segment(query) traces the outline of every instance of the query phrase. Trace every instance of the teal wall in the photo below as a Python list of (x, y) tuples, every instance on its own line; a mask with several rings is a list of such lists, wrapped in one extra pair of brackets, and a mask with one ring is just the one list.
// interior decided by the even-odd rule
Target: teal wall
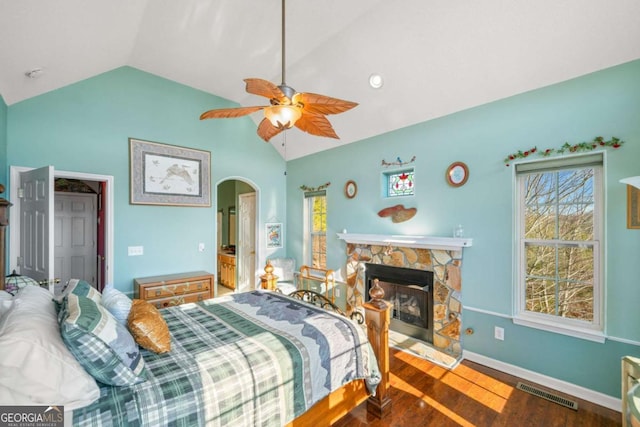
[[(288, 253), (301, 262), (303, 197), (299, 185), (314, 187), (329, 181), (327, 192), (328, 268), (339, 269), (345, 265), (345, 244), (335, 236), (344, 229), (356, 233), (450, 236), (455, 224), (464, 224), (465, 236), (473, 238), (473, 247), (464, 250), (462, 297), (464, 306), (463, 325), (475, 329), (474, 335), (464, 337), (464, 349), (613, 396), (620, 396), (620, 357), (626, 354), (640, 355), (640, 230), (626, 229), (626, 188), (617, 180), (640, 173), (640, 60), (571, 80), (289, 162), (287, 168)], [(511, 322), (513, 295), (513, 167), (505, 167), (503, 159), (510, 153), (531, 148), (559, 148), (565, 141), (576, 142), (590, 141), (598, 135), (622, 138), (627, 143), (620, 149), (607, 152), (606, 175), (606, 320), (608, 340), (601, 344), (515, 325)], [(389, 201), (381, 198), (380, 175), (387, 170), (381, 166), (381, 161), (407, 160), (415, 155), (416, 196)], [(460, 188), (449, 187), (444, 178), (446, 167), (454, 161), (464, 161), (470, 168), (470, 180)], [(398, 203), (419, 209), (411, 221), (396, 224), (376, 215), (379, 210)], [(357, 181), (358, 195), (350, 200), (343, 195), (344, 183), (350, 179)], [(494, 325), (505, 328), (505, 340), (501, 343), (493, 338)]]
[[(1, 95), (0, 96), (0, 159), (3, 159), (0, 162), (0, 183), (6, 186), (8, 182), (6, 158), (7, 158), (7, 107)], [(6, 194), (2, 195), (6, 198)]]
[[(114, 285), (121, 290), (132, 291), (132, 278), (199, 270), (216, 271), (216, 185), (227, 177), (242, 177), (258, 187), (260, 224), (275, 214), (285, 219), (285, 162), (275, 149), (257, 137), (256, 126), (248, 117), (230, 120), (198, 120), (202, 112), (212, 108), (232, 106), (230, 102), (147, 73), (128, 67), (123, 67), (43, 95), (8, 106), (7, 162), (0, 165), (3, 169), (9, 165), (33, 167), (52, 165), (59, 170), (109, 175), (114, 176), (115, 214)], [(208, 208), (130, 205), (129, 200), (129, 137), (211, 151), (212, 206)], [(127, 246), (144, 246), (144, 256), (127, 256)], [(199, 242), (205, 243), (207, 249), (203, 252), (196, 251)]]

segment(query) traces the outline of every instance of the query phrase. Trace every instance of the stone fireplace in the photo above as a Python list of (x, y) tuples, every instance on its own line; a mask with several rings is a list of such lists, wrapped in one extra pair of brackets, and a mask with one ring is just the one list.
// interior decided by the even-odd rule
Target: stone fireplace
[(366, 234), (338, 233), (339, 238), (346, 241), (347, 308), (348, 312), (360, 306), (366, 301), (367, 290), (366, 273), (367, 264), (378, 265), (433, 272), (432, 299), (432, 328), (431, 333), (433, 347), (458, 359), (462, 354), (460, 335), (462, 324), (461, 284), (462, 248), (472, 246), (472, 239), (458, 238), (372, 235)]

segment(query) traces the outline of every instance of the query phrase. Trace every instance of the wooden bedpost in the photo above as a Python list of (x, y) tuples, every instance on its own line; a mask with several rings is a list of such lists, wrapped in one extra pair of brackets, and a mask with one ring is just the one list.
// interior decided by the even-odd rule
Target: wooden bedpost
[(377, 358), (381, 374), (381, 381), (377, 388), (375, 396), (371, 396), (367, 401), (367, 411), (380, 418), (390, 412), (392, 404), (389, 394), (389, 387), (390, 383), (389, 374), (389, 340), (390, 304), (382, 299), (384, 296), (384, 291), (378, 284), (378, 279), (374, 279), (374, 286), (370, 289), (369, 293), (371, 300), (363, 305), (365, 309), (365, 320), (367, 327), (368, 338)]

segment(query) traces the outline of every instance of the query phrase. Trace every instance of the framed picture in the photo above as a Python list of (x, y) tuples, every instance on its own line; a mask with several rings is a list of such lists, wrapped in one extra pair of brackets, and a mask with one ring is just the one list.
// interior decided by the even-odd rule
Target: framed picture
[(210, 152), (130, 138), (130, 204), (185, 206), (206, 207), (211, 207), (210, 158)]
[(267, 248), (279, 248), (283, 247), (282, 230), (282, 223), (266, 223), (266, 239), (267, 245), (266, 243)]
[(631, 185), (627, 185), (627, 229), (640, 229), (640, 189), (636, 188)]
[(467, 182), (469, 175), (469, 171), (468, 167), (465, 163), (461, 162), (454, 162), (447, 168), (445, 176), (446, 180), (448, 184), (454, 187), (459, 187), (463, 185)]

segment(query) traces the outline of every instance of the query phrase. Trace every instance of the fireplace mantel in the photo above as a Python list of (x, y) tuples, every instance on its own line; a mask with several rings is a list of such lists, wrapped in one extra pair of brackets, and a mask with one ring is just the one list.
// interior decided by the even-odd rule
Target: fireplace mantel
[(348, 243), (387, 246), (391, 245), (399, 247), (422, 248), (440, 250), (459, 251), (466, 247), (472, 246), (472, 238), (459, 238), (405, 235), (386, 235), (368, 234), (346, 233), (337, 233), (338, 238)]

